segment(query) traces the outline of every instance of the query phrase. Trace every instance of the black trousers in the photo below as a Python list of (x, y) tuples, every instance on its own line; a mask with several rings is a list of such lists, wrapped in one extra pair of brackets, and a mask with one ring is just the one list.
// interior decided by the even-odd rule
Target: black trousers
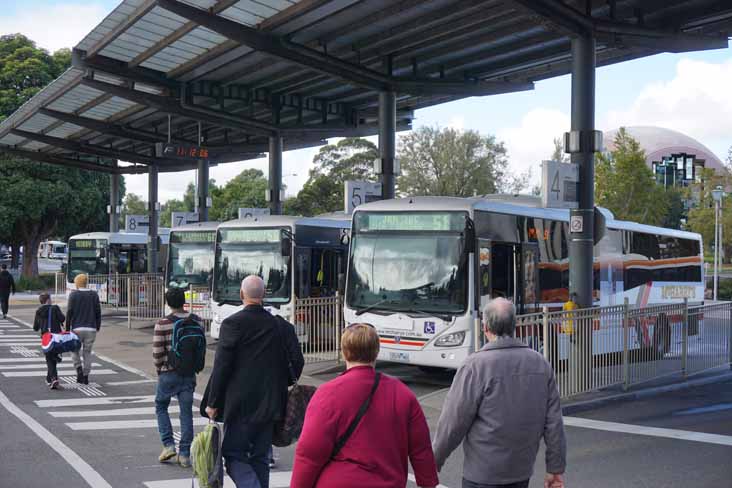
[(0, 305), (2, 312), (3, 315), (7, 315), (9, 308), (9, 301), (10, 295), (8, 294), (4, 294), (0, 295)]
[(473, 482), (463, 478), (462, 488), (528, 488), (529, 484), (529, 480), (507, 484), (482, 484)]
[(49, 353), (44, 353), (47, 366), (47, 373), (46, 380), (49, 384), (52, 380), (58, 379), (57, 367), (57, 363), (61, 360), (59, 354), (55, 352), (51, 352)]

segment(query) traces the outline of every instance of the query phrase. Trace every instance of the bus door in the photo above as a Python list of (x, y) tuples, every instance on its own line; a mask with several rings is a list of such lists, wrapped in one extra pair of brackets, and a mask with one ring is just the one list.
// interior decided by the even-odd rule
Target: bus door
[(526, 242), (521, 244), (520, 269), (518, 274), (521, 285), (519, 291), (519, 299), (517, 305), (517, 309), (518, 313), (528, 313), (538, 311), (539, 303), (539, 270), (538, 266), (539, 262), (539, 244)]
[(512, 243), (493, 243), (491, 247), (491, 257), (490, 298), (495, 298), (502, 297), (511, 301), (515, 304), (519, 304), (519, 291), (516, 286), (518, 279), (518, 275), (520, 259), (520, 246)]

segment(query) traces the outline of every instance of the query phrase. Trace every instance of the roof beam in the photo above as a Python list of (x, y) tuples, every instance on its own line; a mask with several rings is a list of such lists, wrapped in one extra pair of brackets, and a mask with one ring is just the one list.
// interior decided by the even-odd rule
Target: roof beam
[[(429, 79), (403, 79), (384, 74), (287, 40), (276, 35), (246, 26), (176, 0), (156, 0), (158, 6), (207, 28), (240, 44), (291, 62), (353, 83), (377, 91), (388, 90), (400, 92), (407, 90), (419, 90), (428, 93), (437, 93), (442, 87), (452, 94), (457, 90), (459, 81), (455, 80), (452, 85), (438, 84)], [(472, 93), (482, 87), (468, 84), (465, 92)], [(485, 86), (485, 92), (491, 94), (497, 93), (495, 86)], [(522, 90), (526, 89), (526, 85), (522, 84), (512, 88), (508, 91)]]
[(45, 163), (87, 170), (103, 172), (114, 174), (121, 174), (120, 168), (71, 159), (45, 153), (25, 150), (4, 146), (0, 146), (0, 151), (11, 155)]
[(264, 122), (242, 117), (220, 113), (215, 111), (207, 110), (196, 107), (186, 106), (179, 103), (172, 98), (152, 94), (87, 78), (83, 78), (80, 83), (106, 93), (138, 103), (156, 108), (161, 111), (212, 124), (250, 132), (260, 135), (270, 135), (276, 133), (276, 127)]
[(84, 144), (75, 141), (17, 129), (11, 129), (11, 134), (28, 139), (34, 140), (41, 143), (69, 151), (107, 157), (112, 157), (126, 161), (144, 164), (150, 164), (156, 162), (161, 162), (158, 158), (142, 155), (132, 152), (115, 150), (96, 145)]
[(166, 136), (162, 135), (157, 136), (154, 134), (134, 129), (125, 128), (119, 125), (73, 114), (45, 108), (40, 108), (39, 113), (56, 119), (65, 123), (69, 123), (107, 135), (111, 135), (127, 139), (135, 140), (141, 142), (151, 143), (162, 142), (166, 140)]
[(628, 47), (654, 48), (664, 52), (682, 52), (715, 49), (723, 49), (728, 47), (728, 38), (724, 36), (711, 36), (686, 33), (649, 27), (642, 25), (594, 18), (584, 14), (562, 2), (554, 0), (514, 0), (519, 4), (555, 25), (570, 35), (591, 35), (596, 37), (600, 40), (612, 44), (619, 44)]
[(116, 39), (130, 27), (147, 14), (151, 10), (155, 7), (155, 0), (146, 0), (132, 15), (118, 25), (108, 33), (90, 50), (89, 55), (95, 55), (101, 51)]
[(90, 56), (83, 51), (75, 49), (72, 52), (72, 66), (82, 70), (101, 71), (128, 80), (173, 89), (177, 88), (177, 82), (173, 81), (157, 71), (141, 67), (129, 67), (128, 63), (104, 56), (100, 55)]

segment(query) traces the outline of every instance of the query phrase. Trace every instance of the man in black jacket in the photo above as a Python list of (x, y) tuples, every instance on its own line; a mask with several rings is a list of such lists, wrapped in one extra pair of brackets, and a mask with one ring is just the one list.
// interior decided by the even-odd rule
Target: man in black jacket
[(2, 312), (3, 319), (6, 318), (9, 308), (9, 298), (11, 293), (15, 295), (15, 284), (13, 276), (7, 271), (7, 265), (3, 264), (1, 267), (2, 271), (0, 271), (0, 305)]
[(242, 281), (241, 292), (244, 308), (223, 321), (210, 382), (206, 413), (214, 419), (222, 409), (225, 431), (222, 452), (225, 459), (227, 472), (238, 488), (257, 485), (253, 483), (255, 476), (262, 488), (269, 486), (269, 453), (274, 423), (283, 417), (287, 401), (287, 386), (298, 378), (291, 375), (301, 373), (302, 365), (290, 365), (287, 344), (291, 344), (291, 335), (295, 334), (294, 329), (282, 327), (276, 318), (262, 307), (265, 290), (264, 282), (257, 276), (249, 276)]

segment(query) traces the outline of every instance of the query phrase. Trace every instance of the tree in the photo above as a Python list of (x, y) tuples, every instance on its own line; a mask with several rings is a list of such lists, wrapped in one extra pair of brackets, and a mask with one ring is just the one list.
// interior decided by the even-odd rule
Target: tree
[[(703, 169), (696, 183), (692, 185), (687, 196), (694, 199), (696, 205), (688, 211), (687, 225), (690, 230), (701, 234), (708, 253), (713, 253), (715, 227), (715, 202), (711, 192), (719, 186), (723, 188), (728, 187), (730, 176), (718, 174), (712, 169)], [(727, 236), (732, 235), (732, 195), (726, 194), (721, 203), (722, 209), (722, 228), (723, 240), (729, 244), (724, 246), (723, 256), (731, 256), (732, 244)]]
[[(96, 230), (107, 221), (106, 208), (109, 197), (109, 175), (94, 173), (29, 161), (0, 154), (0, 184), (3, 190), (0, 194), (0, 213), (3, 217), (0, 227), (0, 239), (13, 247), (17, 265), (17, 252), (22, 244), (24, 250), (23, 275), (28, 276), (38, 275), (37, 249), (40, 242), (53, 235), (66, 237), (70, 235), (91, 230)], [(68, 68), (71, 58), (70, 50), (61, 50), (52, 55), (42, 49), (37, 48), (34, 42), (19, 34), (0, 36), (0, 120), (5, 119), (46, 85)]]
[(238, 217), (238, 208), (245, 207), (263, 208), (267, 206), (265, 195), (268, 183), (262, 171), (257, 169), (246, 169), (222, 187), (216, 187), (215, 183), (210, 185), (210, 192), (212, 199), (212, 206), (209, 212), (211, 220), (227, 221)]
[(313, 160), (315, 167), (310, 171), (309, 178), (296, 198), (287, 201), (284, 209), (286, 214), (310, 216), (342, 210), (344, 206), (344, 182), (350, 180), (375, 181), (376, 177), (373, 172), (373, 162), (379, 156), (378, 149), (373, 143), (366, 139), (360, 138), (344, 138), (337, 143), (323, 146)]
[(570, 163), (570, 157), (564, 150), (564, 144), (561, 138), (554, 138), (553, 141), (554, 148), (552, 153), (550, 157), (550, 160), (562, 163)]
[[(466, 197), (508, 191), (514, 192), (523, 184), (507, 174), (508, 163), (503, 143), (497, 142), (494, 136), (483, 136), (475, 131), (461, 131), (450, 128), (428, 127), (421, 127), (400, 138), (398, 153), (401, 163), (402, 175), (398, 180), (398, 192), (403, 195), (430, 195)], [(527, 177), (521, 175), (519, 179)]]
[(661, 225), (667, 217), (671, 197), (664, 188), (656, 183), (652, 172), (647, 166), (645, 153), (638, 142), (628, 134), (624, 128), (620, 128), (615, 138), (614, 149), (609, 155), (598, 154), (596, 164), (595, 187), (597, 205), (605, 207), (612, 211), (618, 220), (628, 220), (651, 225)]
[(134, 193), (128, 193), (123, 200), (122, 211), (123, 216), (130, 215), (147, 215), (148, 213), (147, 202), (143, 200), (140, 196)]
[(195, 200), (196, 190), (195, 186), (191, 181), (187, 187), (182, 200), (176, 199), (169, 200), (161, 206), (160, 217), (160, 225), (163, 227), (172, 227), (172, 212), (193, 212), (195, 209)]

